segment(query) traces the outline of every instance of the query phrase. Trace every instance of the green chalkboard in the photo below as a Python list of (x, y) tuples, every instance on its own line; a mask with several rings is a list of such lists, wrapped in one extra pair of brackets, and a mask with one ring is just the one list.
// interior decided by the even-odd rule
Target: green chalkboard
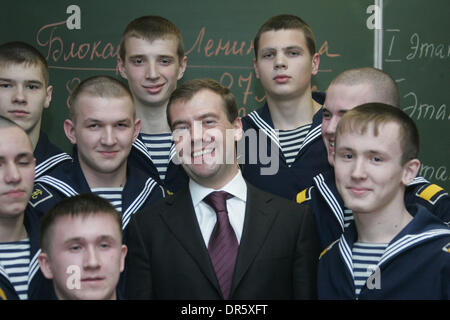
[[(129, 21), (143, 15), (162, 15), (177, 24), (183, 34), (188, 60), (188, 68), (182, 81), (203, 77), (210, 77), (231, 88), (236, 97), (242, 115), (262, 105), (264, 98), (264, 93), (253, 72), (253, 38), (260, 25), (267, 19), (275, 14), (288, 13), (298, 15), (310, 24), (316, 34), (316, 43), (321, 59), (318, 75), (313, 78), (313, 85), (318, 90), (324, 91), (334, 76), (348, 68), (374, 65), (377, 56), (376, 51), (380, 46), (375, 42), (374, 13), (383, 13), (382, 22), (393, 29), (400, 29), (391, 51), (389, 33), (383, 29), (382, 51), (383, 59), (398, 53), (404, 61), (396, 64), (383, 61), (383, 67), (397, 77), (405, 77), (407, 81), (400, 82), (404, 104), (411, 104), (416, 96), (418, 103), (434, 104), (437, 109), (448, 102), (448, 44), (444, 42), (449, 20), (443, 16), (450, 6), (446, 0), (425, 2), (418, 0), (385, 1), (380, 11), (374, 10), (374, 0), (337, 1), (333, 0), (284, 0), (272, 1), (250, 0), (230, 0), (226, 1), (206, 0), (187, 1), (177, 0), (154, 1), (142, 0), (97, 0), (43, 1), (23, 0), (3, 4), (1, 26), (0, 42), (19, 40), (33, 44), (47, 57), (50, 68), (50, 81), (54, 88), (53, 98), (50, 109), (44, 112), (43, 130), (50, 134), (52, 140), (66, 151), (70, 151), (70, 145), (63, 132), (63, 122), (67, 115), (67, 96), (79, 81), (95, 74), (106, 74), (120, 78), (116, 68), (117, 53), (121, 34)], [(450, 111), (446, 110), (446, 120), (424, 121), (413, 114), (420, 127), (424, 144), (423, 151), (424, 162), (435, 169), (433, 175), (429, 169), (428, 178), (450, 189), (448, 173), (439, 171), (440, 166), (447, 170), (449, 156), (448, 131), (448, 119)], [(444, 43), (447, 47), (446, 56), (442, 59), (418, 59), (406, 62), (411, 34), (418, 32), (421, 38), (434, 43)], [(66, 22), (73, 13), (67, 8), (75, 4), (80, 10), (80, 29), (69, 29)], [(415, 96), (406, 94), (413, 92)]]

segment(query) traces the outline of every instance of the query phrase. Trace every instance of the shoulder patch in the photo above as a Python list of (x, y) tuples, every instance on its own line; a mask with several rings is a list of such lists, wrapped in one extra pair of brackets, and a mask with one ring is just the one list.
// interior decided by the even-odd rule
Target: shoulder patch
[(6, 294), (4, 292), (0, 287), (0, 300), (7, 300)]
[(32, 194), (30, 198), (29, 203), (32, 207), (36, 207), (39, 204), (53, 197), (53, 196), (42, 184), (38, 183), (34, 185), (34, 188)]
[(310, 187), (303, 190), (296, 195), (296, 202), (300, 204), (311, 199), (311, 189), (314, 187)]
[(450, 254), (450, 243), (449, 243), (443, 247), (442, 250), (445, 252)]
[(425, 200), (434, 205), (440, 198), (448, 194), (443, 188), (435, 184), (429, 184), (422, 187), (417, 190), (416, 195), (417, 196)]

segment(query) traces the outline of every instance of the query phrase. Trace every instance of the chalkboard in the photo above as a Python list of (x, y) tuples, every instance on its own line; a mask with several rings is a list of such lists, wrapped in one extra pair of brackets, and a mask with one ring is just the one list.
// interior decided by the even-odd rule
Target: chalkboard
[[(437, 114), (440, 106), (448, 103), (448, 43), (443, 42), (449, 24), (443, 12), (448, 12), (449, 6), (445, 0), (425, 2), (419, 0), (383, 1), (364, 0), (352, 1), (317, 0), (280, 0), (276, 1), (242, 0), (213, 1), (209, 0), (184, 1), (178, 0), (152, 1), (147, 0), (43, 1), (22, 0), (3, 4), (0, 26), (2, 31), (0, 42), (18, 40), (25, 41), (37, 47), (47, 59), (50, 67), (50, 82), (54, 87), (51, 108), (44, 112), (43, 128), (55, 143), (69, 152), (71, 147), (63, 132), (63, 122), (67, 117), (67, 96), (79, 81), (95, 74), (106, 74), (120, 78), (116, 66), (120, 36), (129, 21), (143, 15), (162, 15), (177, 24), (183, 35), (188, 61), (188, 68), (182, 81), (198, 78), (209, 77), (217, 80), (230, 88), (236, 97), (242, 116), (259, 107), (264, 101), (264, 93), (253, 71), (253, 38), (259, 27), (265, 20), (276, 14), (289, 13), (302, 17), (313, 28), (316, 38), (316, 44), (321, 60), (318, 75), (313, 78), (313, 88), (324, 92), (332, 79), (339, 73), (349, 68), (374, 65), (381, 62), (387, 71), (408, 80), (400, 81), (404, 104), (412, 104), (417, 96), (417, 104), (426, 103), (435, 105)], [(423, 120), (424, 116), (412, 115), (419, 124), (421, 131), (424, 163), (433, 167), (434, 173), (428, 170), (428, 178), (450, 189), (447, 170), (449, 157), (448, 138), (448, 123), (449, 111), (445, 110), (445, 120)], [(444, 58), (418, 59), (406, 60), (410, 45), (410, 38), (415, 31), (426, 41), (447, 46), (447, 51), (442, 50)], [(383, 24), (400, 31), (396, 33), (383, 30)], [(389, 49), (391, 33), (397, 35), (393, 47)], [(403, 60), (399, 63), (387, 63), (388, 58)], [(77, 9), (80, 13), (78, 22), (72, 18)], [(385, 37), (379, 42), (375, 41), (377, 34)], [(428, 17), (424, 11), (429, 8), (434, 7)]]

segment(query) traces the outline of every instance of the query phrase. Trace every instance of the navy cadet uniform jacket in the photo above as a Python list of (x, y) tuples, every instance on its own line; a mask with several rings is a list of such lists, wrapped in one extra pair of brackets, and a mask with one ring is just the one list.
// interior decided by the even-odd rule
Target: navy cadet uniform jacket
[[(334, 172), (331, 168), (327, 173), (318, 175), (314, 177), (314, 185), (298, 193), (296, 199), (297, 203), (303, 203), (309, 205), (313, 211), (318, 232), (321, 249), (325, 249), (328, 245), (340, 237), (345, 230), (344, 217), (344, 203), (337, 190), (335, 182)], [(449, 225), (450, 219), (450, 198), (447, 192), (437, 185), (432, 184), (422, 177), (417, 177), (406, 187), (405, 194), (405, 205), (419, 204), (425, 207), (445, 223)]]
[(72, 158), (66, 153), (62, 151), (49, 140), (47, 135), (42, 131), (40, 131), (40, 135), (36, 147), (34, 151), (34, 156), (36, 159), (35, 178), (37, 178), (48, 172), (55, 167), (60, 164), (72, 160)]
[(414, 216), (413, 220), (391, 241), (383, 254), (375, 272), (362, 288), (358, 298), (355, 294), (352, 260), (352, 248), (357, 236), (354, 220), (347, 226), (345, 233), (324, 252), (319, 260), (318, 281), (318, 299), (404, 299), (408, 300), (419, 299), (450, 299), (450, 230), (447, 226), (424, 207), (417, 205), (407, 209)]
[[(267, 192), (281, 196), (290, 200), (294, 199), (296, 194), (301, 190), (312, 185), (313, 177), (318, 174), (329, 168), (327, 157), (327, 152), (323, 143), (321, 133), (322, 110), (319, 110), (313, 117), (311, 128), (305, 139), (295, 160), (289, 167), (281, 150), (277, 133), (274, 127), (273, 123), (267, 103), (261, 108), (252, 112), (242, 119), (243, 128), (246, 133), (250, 129), (256, 130), (256, 136), (258, 141), (253, 141), (244, 137), (239, 143), (238, 150), (239, 163), (243, 163), (241, 167), (244, 178), (250, 183), (259, 188)], [(261, 169), (267, 168), (274, 164), (272, 159), (267, 165), (267, 157), (271, 157), (272, 153), (278, 158), (279, 168), (274, 175), (263, 175)], [(313, 99), (322, 105), (325, 98), (324, 93), (317, 92), (313, 92)], [(257, 156), (257, 163), (251, 163), (251, 158)], [(240, 151), (245, 151), (244, 156)]]
[(168, 194), (172, 194), (182, 189), (188, 185), (189, 178), (188, 177), (181, 165), (175, 163), (173, 160), (176, 153), (175, 146), (173, 143), (170, 153), (170, 158), (164, 182), (161, 180), (158, 171), (144, 142), (140, 133), (134, 143), (128, 159), (131, 166), (135, 166), (137, 167), (155, 180), (159, 185), (164, 187)]
[[(73, 162), (63, 164), (47, 175), (42, 176), (35, 180), (35, 186), (29, 203), (40, 217), (51, 209), (58, 202), (67, 197), (71, 197), (79, 194), (92, 192), (91, 191), (82, 171), (78, 160), (76, 147), (74, 147), (73, 154)], [(165, 196), (163, 188), (157, 184), (157, 182), (139, 169), (132, 166), (128, 163), (127, 168), (127, 176), (126, 183), (122, 192), (122, 215), (123, 229), (124, 231), (132, 214), (154, 203)]]
[[(39, 244), (39, 235), (40, 217), (34, 214), (30, 207), (28, 206), (25, 212), (24, 219), (24, 224), (30, 240), (30, 267), (28, 273), (28, 299), (51, 299), (54, 295), (52, 282), (46, 279), (41, 272), (37, 258), (41, 251)], [(0, 265), (0, 300), (18, 300), (19, 298), (4, 269)]]

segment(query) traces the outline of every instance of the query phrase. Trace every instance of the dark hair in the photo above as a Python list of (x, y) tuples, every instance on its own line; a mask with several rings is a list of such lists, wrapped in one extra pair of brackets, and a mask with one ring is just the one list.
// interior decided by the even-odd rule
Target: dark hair
[(222, 99), (224, 103), (224, 110), (227, 116), (228, 120), (232, 123), (238, 116), (238, 110), (236, 102), (234, 96), (229, 89), (225, 87), (215, 80), (211, 79), (194, 79), (184, 83), (180, 86), (171, 94), (166, 111), (167, 119), (169, 125), (171, 128), (170, 108), (172, 103), (179, 100), (183, 101), (187, 101), (191, 99), (196, 93), (202, 90), (209, 90), (219, 95)]
[(402, 152), (402, 156), (401, 163), (402, 165), (411, 160), (418, 158), (419, 152), (419, 132), (414, 122), (407, 114), (397, 107), (381, 103), (368, 103), (356, 107), (346, 112), (339, 122), (336, 131), (335, 143), (338, 144), (339, 136), (344, 132), (357, 132), (363, 135), (367, 130), (370, 124), (374, 123), (374, 135), (377, 136), (380, 125), (388, 123), (395, 123), (399, 125), (400, 130), (399, 135)]
[(76, 111), (74, 107), (75, 103), (78, 98), (82, 93), (86, 93), (92, 96), (99, 97), (114, 98), (129, 97), (133, 102), (133, 98), (130, 89), (124, 84), (120, 81), (112, 77), (103, 75), (101, 76), (94, 76), (86, 79), (79, 83), (76, 87), (71, 93), (69, 97), (69, 113), (71, 121), (75, 121), (75, 115)]
[(30, 45), (24, 42), (8, 42), (0, 45), (0, 65), (3, 66), (10, 63), (17, 64), (26, 64), (40, 67), (46, 86), (48, 85), (49, 81), (49, 74), (47, 61), (41, 53), (37, 49)]
[(272, 17), (263, 23), (256, 35), (253, 42), (255, 55), (255, 59), (258, 59), (259, 40), (262, 33), (270, 31), (277, 31), (283, 29), (289, 30), (292, 29), (297, 29), (303, 31), (306, 41), (309, 53), (312, 57), (316, 53), (315, 40), (314, 34), (311, 28), (305, 21), (298, 17), (293, 15), (283, 14)]
[(122, 220), (121, 216), (112, 205), (109, 201), (92, 193), (85, 193), (73, 197), (65, 198), (54, 206), (50, 211), (45, 214), (41, 220), (40, 231), (40, 246), (43, 252), (48, 252), (50, 245), (50, 230), (51, 228), (59, 218), (67, 216), (74, 217), (86, 217), (95, 214), (109, 214), (116, 222), (121, 235), (122, 237)]
[(150, 41), (150, 42), (159, 39), (167, 38), (169, 36), (175, 36), (178, 42), (177, 53), (180, 64), (184, 56), (184, 46), (181, 32), (180, 31), (177, 26), (167, 19), (160, 16), (153, 16), (149, 15), (134, 19), (128, 24), (122, 36), (119, 51), (120, 58), (124, 61), (126, 56), (126, 48), (125, 43), (127, 38), (134, 37)]

